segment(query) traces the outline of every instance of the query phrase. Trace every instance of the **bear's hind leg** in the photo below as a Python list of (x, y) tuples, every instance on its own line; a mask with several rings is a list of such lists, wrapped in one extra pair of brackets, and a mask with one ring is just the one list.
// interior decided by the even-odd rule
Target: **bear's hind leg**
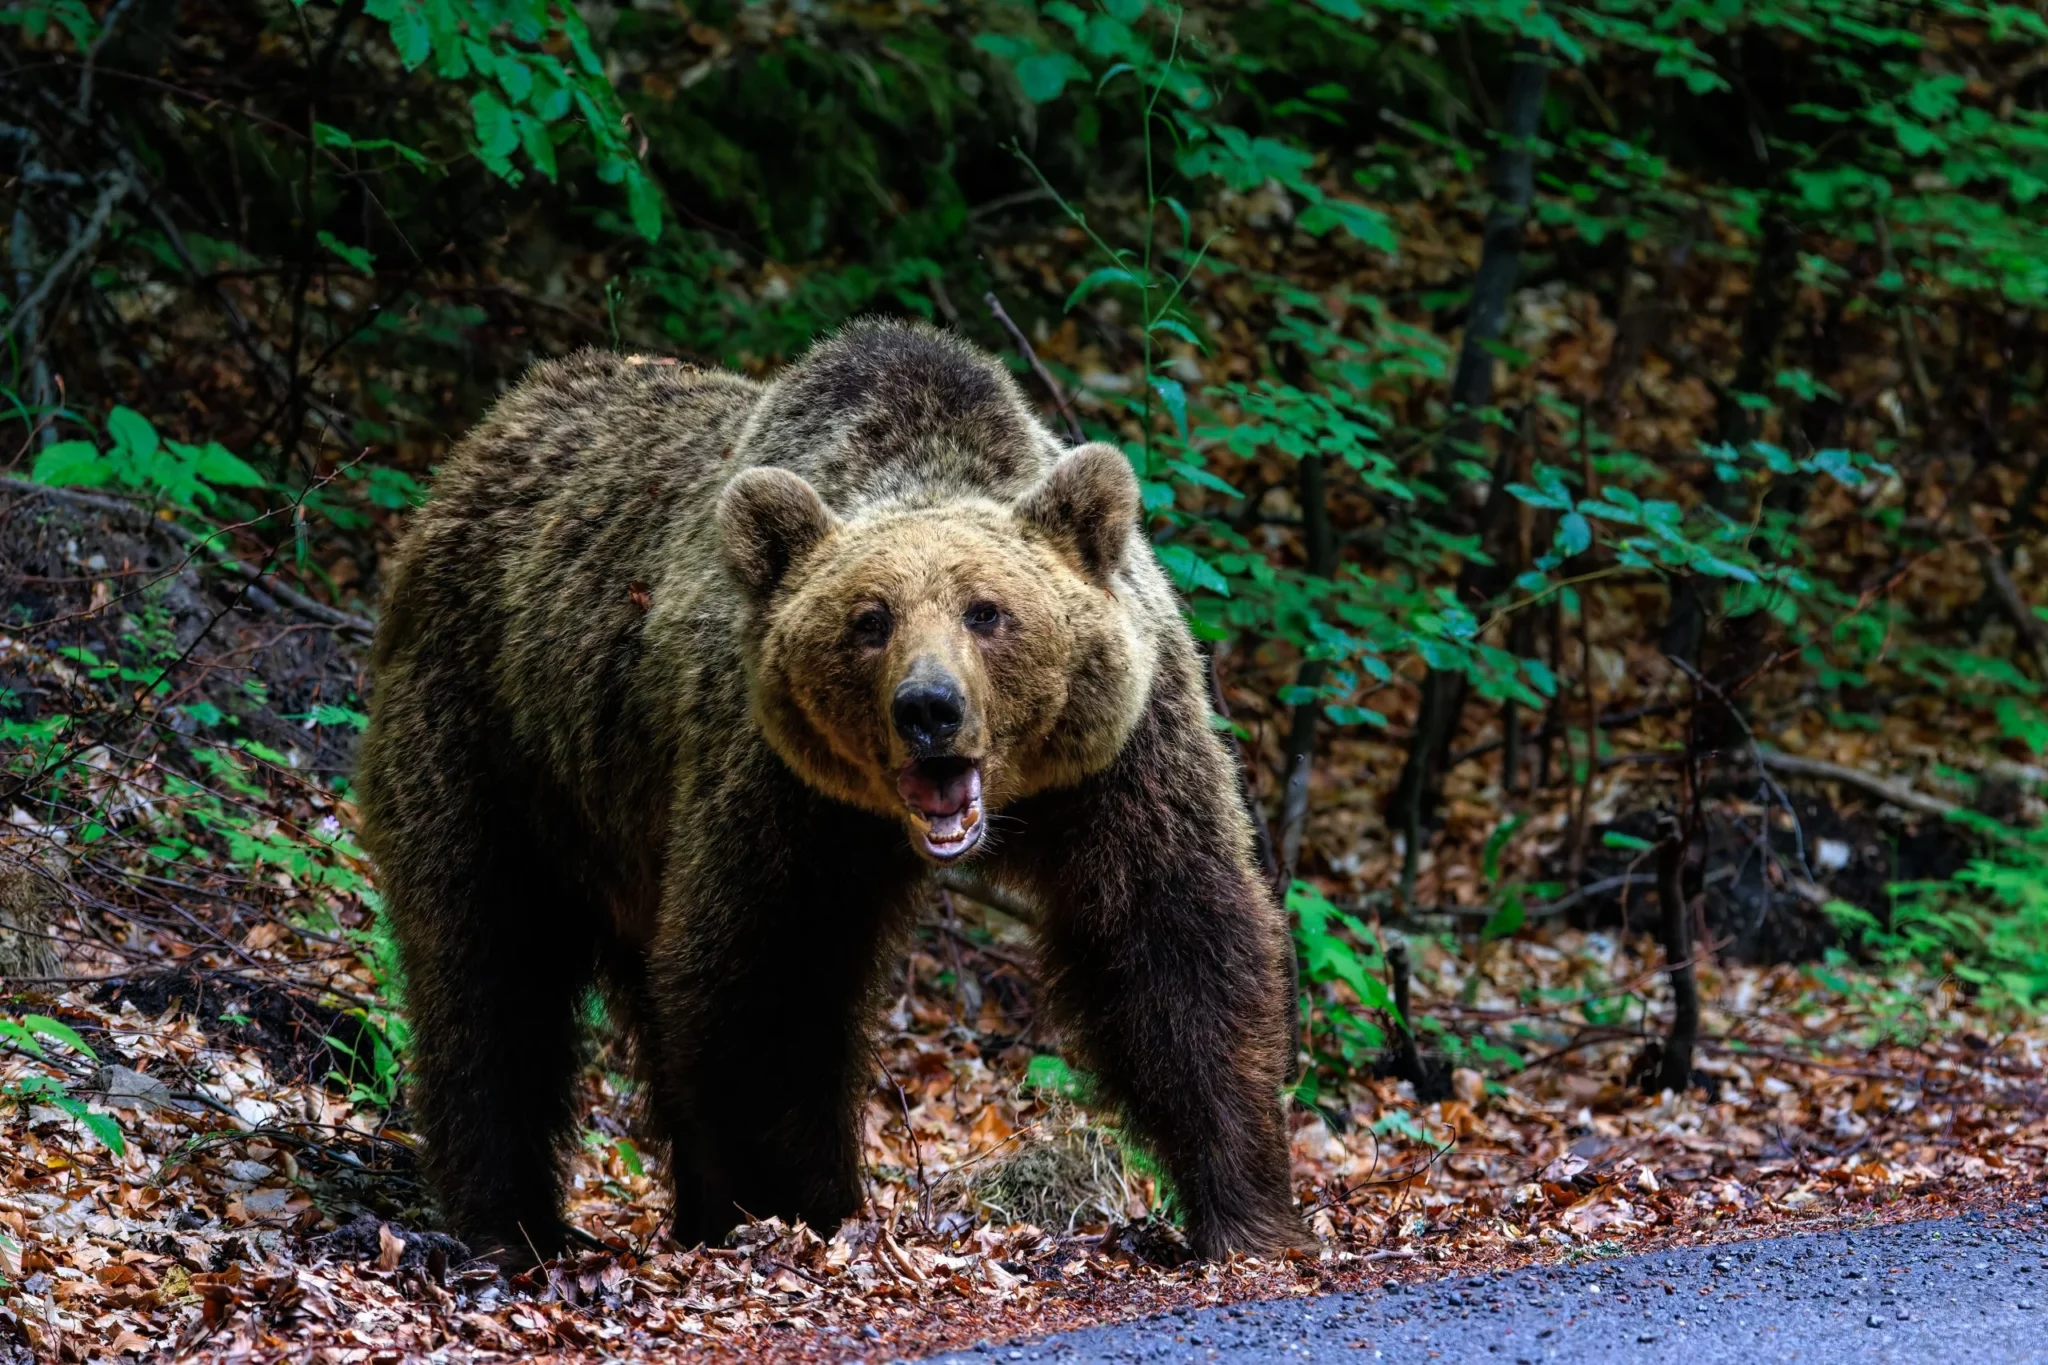
[(431, 854), (410, 859), (384, 850), (379, 859), (386, 905), (400, 947), (413, 1034), (409, 1098), (426, 1174), (446, 1219), (480, 1253), (511, 1261), (560, 1254), (569, 1233), (560, 1216), (560, 1164), (576, 1119), (575, 1082), (581, 1057), (578, 1007), (595, 974), (596, 943), (590, 926), (530, 842), (510, 836), (516, 825), (483, 819), (451, 826), (446, 808), (409, 829), (417, 839), (438, 823), (445, 837), (430, 841)]

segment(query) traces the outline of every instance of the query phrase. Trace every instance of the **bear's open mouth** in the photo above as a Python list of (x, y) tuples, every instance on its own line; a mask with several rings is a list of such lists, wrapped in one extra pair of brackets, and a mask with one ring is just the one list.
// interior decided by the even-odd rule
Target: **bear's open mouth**
[(899, 774), (898, 789), (909, 810), (914, 832), (925, 853), (942, 862), (960, 857), (978, 844), (986, 827), (982, 801), (982, 779), (979, 761), (950, 755), (913, 760)]

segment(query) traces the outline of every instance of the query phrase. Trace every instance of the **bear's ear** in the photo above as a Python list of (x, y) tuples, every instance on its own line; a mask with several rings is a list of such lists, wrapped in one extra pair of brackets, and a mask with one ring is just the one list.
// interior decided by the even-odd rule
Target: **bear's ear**
[(1140, 490), (1133, 470), (1120, 450), (1105, 443), (1089, 443), (1066, 453), (1051, 472), (1018, 503), (1016, 513), (1020, 520), (1042, 532), (1075, 561), (1091, 580), (1104, 587), (1123, 564), (1140, 506)]
[(776, 589), (792, 564), (824, 538), (837, 522), (812, 485), (791, 470), (758, 466), (738, 474), (724, 488), (717, 511), (717, 525), (725, 563), (737, 582), (757, 601), (765, 599)]

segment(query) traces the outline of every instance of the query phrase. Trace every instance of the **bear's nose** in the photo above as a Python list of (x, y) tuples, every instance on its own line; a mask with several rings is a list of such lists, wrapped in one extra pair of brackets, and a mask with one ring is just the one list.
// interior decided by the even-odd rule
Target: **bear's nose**
[(928, 754), (946, 746), (960, 730), (964, 714), (964, 698), (956, 682), (950, 676), (910, 678), (896, 688), (892, 703), (892, 718), (899, 735), (921, 754)]

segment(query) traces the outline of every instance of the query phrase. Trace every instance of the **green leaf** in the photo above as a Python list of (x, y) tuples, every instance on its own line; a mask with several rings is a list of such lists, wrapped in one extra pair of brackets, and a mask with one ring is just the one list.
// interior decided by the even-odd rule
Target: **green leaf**
[(1054, 1094), (1079, 1103), (1087, 1103), (1093, 1089), (1092, 1078), (1085, 1073), (1075, 1071), (1059, 1056), (1048, 1054), (1040, 1054), (1032, 1057), (1028, 1065), (1021, 1085), (1027, 1090)]
[(545, 122), (521, 110), (515, 116), (523, 150), (536, 169), (552, 182), (557, 178), (557, 166), (554, 145)]
[(1177, 432), (1183, 443), (1188, 442), (1187, 401), (1185, 388), (1179, 381), (1155, 375), (1150, 378), (1151, 386), (1165, 405), (1174, 423)]
[(1521, 887), (1510, 887), (1505, 894), (1502, 903), (1482, 926), (1481, 937), (1485, 940), (1493, 940), (1510, 936), (1522, 928), (1527, 920)]
[(1205, 590), (1227, 597), (1230, 593), (1228, 581), (1209, 563), (1190, 547), (1176, 542), (1158, 547), (1155, 553), (1183, 593)]
[(81, 1104), (75, 1116), (96, 1139), (117, 1157), (125, 1157), (126, 1151), (125, 1140), (117, 1123), (111, 1116), (90, 1111)]
[(1169, 461), (1169, 468), (1183, 479), (1198, 486), (1207, 488), (1233, 498), (1243, 497), (1240, 490), (1203, 467), (1190, 461)]
[(1071, 76), (1086, 73), (1073, 58), (1058, 52), (1032, 53), (1016, 62), (1015, 71), (1024, 94), (1035, 103), (1042, 104), (1056, 99), (1064, 90)]
[(97, 1054), (74, 1029), (58, 1020), (40, 1014), (30, 1014), (22, 1017), (21, 1023), (32, 1032), (60, 1043), (94, 1061), (98, 1060)]
[(1333, 228), (1340, 228), (1363, 245), (1390, 253), (1398, 248), (1398, 237), (1389, 218), (1384, 214), (1363, 204), (1348, 199), (1330, 198), (1309, 206), (1298, 218), (1298, 227), (1312, 236), (1321, 236)]
[(1528, 821), (1527, 814), (1517, 814), (1501, 822), (1490, 835), (1482, 851), (1482, 877), (1489, 883), (1499, 881), (1499, 857), (1508, 842)]
[(562, 28), (583, 71), (587, 76), (602, 77), (605, 73), (603, 61), (590, 42), (587, 29), (575, 8), (570, 6), (563, 6), (565, 13)]
[(2048, 719), (2039, 707), (2030, 702), (2015, 697), (2002, 697), (1996, 702), (1994, 710), (2002, 732), (2009, 738), (2020, 742), (2037, 755), (2048, 749)]
[(216, 442), (210, 442), (196, 449), (195, 471), (200, 478), (214, 484), (236, 487), (265, 487), (268, 481), (249, 464)]
[(104, 457), (92, 443), (81, 440), (68, 440), (51, 445), (39, 453), (31, 470), (32, 481), (51, 486), (74, 487), (101, 487), (108, 482), (114, 471), (112, 462)]
[(630, 212), (635, 229), (649, 242), (658, 241), (661, 237), (664, 214), (662, 196), (652, 180), (636, 162), (627, 172), (626, 182)]
[(1013, 35), (985, 32), (974, 35), (971, 45), (1001, 60), (1013, 63), (1030, 50), (1023, 40)]
[(373, 274), (374, 255), (368, 250), (345, 243), (329, 230), (321, 229), (316, 234), (317, 241), (359, 274)]
[(1560, 519), (1557, 527), (1556, 542), (1560, 553), (1568, 557), (1581, 553), (1591, 546), (1592, 534), (1590, 523), (1585, 515), (1578, 511), (1566, 512)]
[(408, 71), (418, 68), (432, 52), (432, 36), (428, 23), (416, 0), (373, 0), (367, 7), (370, 16), (385, 20), (402, 63)]
[(1081, 301), (1101, 287), (1111, 284), (1123, 284), (1142, 289), (1142, 284), (1130, 270), (1119, 266), (1104, 266), (1089, 272), (1074, 288), (1063, 305), (1064, 310), (1071, 310)]
[(1325, 715), (1334, 723), (1340, 725), (1368, 725), (1383, 728), (1389, 724), (1388, 718), (1376, 710), (1349, 704), (1332, 704), (1324, 707)]
[(40, 1043), (31, 1032), (20, 1023), (12, 1020), (0, 1019), (0, 1038), (10, 1039), (18, 1046), (32, 1056), (41, 1058), (47, 1055)]
[(479, 156), (486, 167), (501, 178), (516, 183), (518, 174), (510, 161), (510, 155), (520, 146), (520, 136), (511, 112), (491, 90), (476, 91), (470, 98)]
[(160, 448), (160, 439), (153, 425), (139, 413), (125, 406), (116, 406), (108, 416), (108, 433), (118, 447), (128, 452), (136, 459), (146, 459)]
[(1604, 847), (1635, 852), (1649, 851), (1655, 847), (1652, 842), (1620, 831), (1610, 830), (1603, 832), (1602, 843)]

